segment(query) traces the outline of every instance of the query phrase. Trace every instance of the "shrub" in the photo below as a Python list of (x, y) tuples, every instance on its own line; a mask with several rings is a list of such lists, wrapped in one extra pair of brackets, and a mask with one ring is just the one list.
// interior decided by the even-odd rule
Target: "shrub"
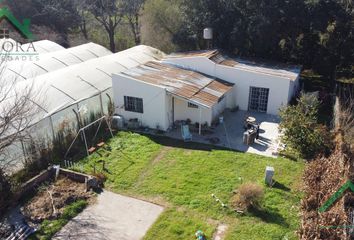
[[(0, 168), (0, 212), (1, 214), (9, 202), (12, 193), (11, 192), (11, 185), (7, 177), (3, 172)], [(2, 217), (0, 213), (0, 219)]]
[(320, 153), (323, 153), (329, 150), (331, 146), (331, 136), (327, 127), (318, 123), (318, 111), (320, 103), (314, 94), (302, 94), (296, 105), (286, 107), (280, 110), (280, 115), (281, 119), (280, 128), (283, 134), (282, 141), (306, 158), (310, 158)]
[(247, 210), (253, 207), (258, 207), (260, 202), (264, 196), (264, 192), (262, 187), (254, 183), (247, 183), (243, 184), (238, 188), (237, 193), (232, 200), (232, 203), (233, 207), (242, 209)]

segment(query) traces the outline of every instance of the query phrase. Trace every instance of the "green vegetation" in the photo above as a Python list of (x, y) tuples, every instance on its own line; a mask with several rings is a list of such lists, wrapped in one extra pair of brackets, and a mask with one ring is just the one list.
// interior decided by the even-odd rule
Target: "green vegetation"
[[(220, 221), (229, 224), (229, 230), (226, 239), (255, 239), (282, 239), (285, 235), (290, 239), (296, 239), (295, 231), (298, 229), (299, 219), (298, 215), (301, 195), (299, 188), (303, 166), (302, 161), (293, 161), (283, 158), (276, 159), (250, 154), (241, 153), (225, 150), (212, 149), (208, 146), (189, 143), (186, 144), (165, 138), (149, 137), (133, 133), (119, 132), (117, 136), (108, 143), (109, 147), (103, 148), (89, 157), (81, 161), (87, 173), (92, 173), (94, 164), (97, 171), (101, 171), (106, 175), (107, 179), (105, 187), (113, 191), (164, 205), (166, 209), (147, 234), (145, 239), (192, 239), (196, 230), (201, 229), (210, 237)], [(258, 210), (252, 211), (242, 216), (228, 209), (224, 209), (210, 196), (214, 194), (226, 204), (230, 205), (234, 190), (245, 182), (253, 182), (261, 185), (264, 189), (264, 197)], [(277, 182), (273, 188), (264, 187), (264, 170), (267, 165), (273, 166), (276, 171), (275, 178)], [(105, 159), (105, 166), (106, 170), (102, 170), (102, 164), (96, 162)]]
[(87, 202), (83, 200), (82, 200), (75, 202), (66, 207), (63, 213), (58, 219), (52, 220), (46, 220), (41, 224), (40, 229), (35, 235), (31, 236), (31, 238), (29, 239), (35, 240), (39, 239), (40, 240), (50, 240), (55, 233), (56, 233), (64, 226), (73, 218), (83, 211), (83, 209), (87, 206)]
[(191, 210), (172, 208), (168, 208), (159, 218), (149, 231), (145, 237), (144, 240), (171, 239), (193, 239), (193, 234), (199, 229), (203, 229), (203, 231), (207, 236), (211, 236), (214, 231), (215, 225), (216, 224), (208, 223), (204, 216), (195, 211)]
[(312, 158), (318, 154), (327, 152), (331, 146), (331, 136), (327, 128), (319, 123), (318, 118), (318, 114), (320, 103), (318, 100), (316, 95), (312, 94), (302, 94), (296, 105), (283, 108), (280, 112), (281, 122), (280, 127), (283, 131), (284, 134), (282, 138), (283, 142), (287, 144), (291, 148), (306, 158)]

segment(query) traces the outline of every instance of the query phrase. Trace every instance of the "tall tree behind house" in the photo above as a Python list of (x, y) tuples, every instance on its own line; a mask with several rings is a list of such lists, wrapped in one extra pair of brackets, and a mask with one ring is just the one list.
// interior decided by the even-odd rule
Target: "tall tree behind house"
[(107, 33), (109, 37), (110, 51), (115, 52), (116, 50), (115, 35), (117, 28), (122, 21), (124, 16), (123, 11), (123, 1), (117, 0), (87, 0), (88, 10), (92, 13), (96, 20), (100, 23)]

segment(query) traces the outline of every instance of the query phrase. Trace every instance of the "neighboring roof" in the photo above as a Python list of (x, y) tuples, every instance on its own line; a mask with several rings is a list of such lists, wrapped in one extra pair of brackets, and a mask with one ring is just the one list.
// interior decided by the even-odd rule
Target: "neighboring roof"
[[(121, 52), (103, 57), (92, 59), (82, 63), (73, 65), (65, 68), (38, 76), (38, 77), (19, 82), (12, 91), (14, 100), (16, 93), (20, 93), (24, 89), (32, 88), (34, 92), (39, 93), (41, 95), (31, 100), (42, 109), (42, 112), (38, 113), (32, 124), (36, 123), (47, 116), (55, 113), (75, 103), (91, 97), (111, 88), (112, 86), (112, 74), (117, 74), (129, 68), (138, 66), (141, 62), (143, 63), (157, 59), (163, 58), (163, 53), (156, 49), (141, 45)], [(0, 104), (0, 111), (12, 106), (10, 98), (6, 104), (4, 102)]]
[(43, 74), (50, 72), (73, 65), (81, 63), (91, 59), (97, 58), (105, 56), (112, 54), (109, 50), (97, 44), (92, 43), (88, 43), (79, 46), (61, 50), (45, 54), (38, 55), (38, 60), (26, 61), (22, 61), (8, 62), (4, 69), (3, 76), (8, 80), (14, 80), (19, 81), (37, 77)]
[(169, 59), (185, 58), (202, 57), (207, 58), (217, 64), (235, 68), (242, 70), (253, 72), (281, 77), (286, 78), (292, 80), (296, 80), (301, 72), (301, 66), (293, 65), (288, 65), (280, 63), (266, 63), (258, 61), (254, 61), (237, 58), (231, 58), (223, 54), (218, 50), (205, 50), (201, 51), (196, 51), (181, 53), (174, 53), (166, 57), (167, 61)]
[(132, 69), (125, 71), (120, 75), (129, 77), (150, 84), (165, 88), (167, 92), (178, 97), (180, 97), (196, 104), (204, 106), (209, 108), (218, 103), (219, 99), (223, 97), (225, 93), (232, 89), (233, 84), (228, 83), (208, 77), (199, 73), (183, 69), (166, 64), (151, 61)]

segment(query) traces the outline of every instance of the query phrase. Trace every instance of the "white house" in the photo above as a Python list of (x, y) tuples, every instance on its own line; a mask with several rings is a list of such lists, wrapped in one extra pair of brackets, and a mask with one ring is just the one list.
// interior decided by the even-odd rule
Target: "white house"
[(189, 119), (192, 123), (206, 124), (210, 125), (220, 114), (226, 107), (226, 99), (232, 98), (233, 90), (233, 84), (206, 76), (202, 74), (158, 62), (151, 61), (143, 65), (129, 69), (119, 74), (113, 74), (112, 86), (114, 93), (114, 101), (116, 109), (116, 113), (122, 116), (127, 120), (132, 119), (137, 119), (142, 126), (166, 130), (176, 121)]
[(286, 105), (300, 89), (299, 79), (301, 67), (297, 66), (271, 65), (258, 63), (237, 59), (232, 59), (223, 55), (217, 50), (203, 51), (173, 54), (166, 57), (163, 62), (175, 65), (185, 69), (189, 69), (195, 71), (235, 84), (232, 94), (226, 100), (228, 109), (238, 106), (241, 110), (262, 112), (270, 114), (277, 115), (281, 106)]

